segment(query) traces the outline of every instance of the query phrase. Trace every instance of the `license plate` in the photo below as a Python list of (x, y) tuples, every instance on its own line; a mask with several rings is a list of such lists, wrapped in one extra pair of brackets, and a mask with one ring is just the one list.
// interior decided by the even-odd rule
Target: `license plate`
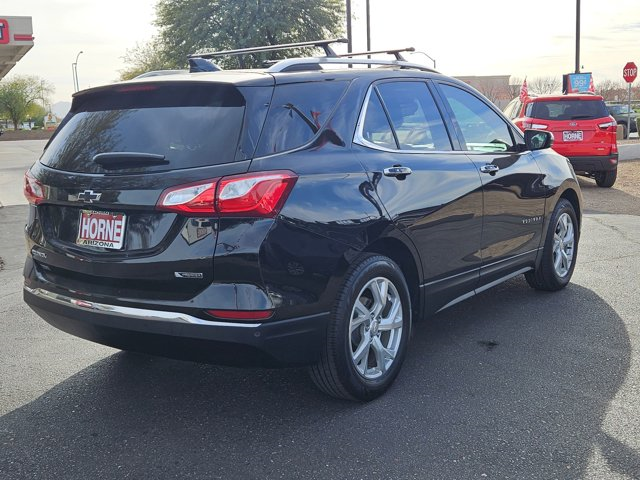
[(122, 248), (124, 240), (126, 221), (126, 215), (120, 213), (100, 212), (89, 210), (81, 210), (78, 232), (76, 244), (80, 245), (98, 247), (117, 250)]
[(583, 131), (563, 131), (563, 142), (583, 141)]

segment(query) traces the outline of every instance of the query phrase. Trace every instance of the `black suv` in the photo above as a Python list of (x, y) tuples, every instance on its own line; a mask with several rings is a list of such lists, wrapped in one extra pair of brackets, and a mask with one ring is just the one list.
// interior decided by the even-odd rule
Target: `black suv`
[(77, 336), (125, 350), (232, 365), (286, 366), (309, 365), (314, 383), (330, 395), (369, 401), (386, 390), (400, 371), (414, 322), (522, 273), (535, 289), (558, 290), (568, 284), (575, 266), (581, 219), (581, 192), (569, 162), (550, 149), (552, 134), (530, 130), (522, 134), (488, 100), (466, 84), (402, 59), (384, 61), (340, 57), (329, 51), (327, 56), (283, 60), (263, 70), (190, 73), (157, 76), (85, 90), (74, 96), (72, 109), (25, 178), (25, 193), (30, 203), (26, 233), (28, 252), (24, 273), (24, 299), (37, 314), (56, 327)]
[[(623, 126), (623, 138), (626, 139), (629, 133), (633, 133), (638, 131), (636, 122), (637, 116), (636, 112), (633, 109), (629, 110), (629, 106), (624, 104), (611, 104), (607, 103), (606, 106), (611, 116), (615, 118), (617, 124)], [(628, 125), (628, 119), (630, 115), (630, 125)]]

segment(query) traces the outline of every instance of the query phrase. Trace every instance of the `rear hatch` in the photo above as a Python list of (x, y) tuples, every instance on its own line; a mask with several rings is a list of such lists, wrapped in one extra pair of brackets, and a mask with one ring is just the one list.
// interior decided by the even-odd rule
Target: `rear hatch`
[(615, 123), (609, 114), (602, 99), (598, 97), (578, 98), (567, 97), (559, 99), (539, 100), (529, 104), (526, 115), (531, 123), (531, 128), (548, 130), (554, 134), (554, 150), (565, 156), (588, 156), (609, 155), (615, 142)]
[(35, 265), (50, 282), (67, 289), (128, 298), (188, 299), (212, 282), (218, 218), (210, 210), (194, 208), (190, 211), (158, 207), (159, 200), (167, 190), (247, 171), (272, 92), (272, 79), (268, 76), (256, 86), (239, 87), (224, 83), (167, 81), (123, 84), (88, 91), (75, 97), (71, 111), (41, 157), (28, 174), (27, 189), (42, 193), (32, 201), (37, 206), (32, 212), (27, 230)]

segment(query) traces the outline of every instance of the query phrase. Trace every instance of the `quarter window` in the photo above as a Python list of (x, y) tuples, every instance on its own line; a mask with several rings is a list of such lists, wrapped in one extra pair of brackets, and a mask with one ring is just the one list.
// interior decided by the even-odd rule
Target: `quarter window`
[(467, 150), (479, 152), (495, 152), (514, 151), (515, 147), (510, 130), (506, 122), (486, 104), (471, 94), (459, 88), (448, 85), (440, 84), (441, 88), (445, 98), (451, 108), (463, 135)]
[(302, 146), (308, 143), (324, 125), (330, 116), (347, 86), (348, 82), (338, 81), (279, 85), (275, 89), (271, 105), (257, 151), (256, 156), (262, 156), (289, 150)]

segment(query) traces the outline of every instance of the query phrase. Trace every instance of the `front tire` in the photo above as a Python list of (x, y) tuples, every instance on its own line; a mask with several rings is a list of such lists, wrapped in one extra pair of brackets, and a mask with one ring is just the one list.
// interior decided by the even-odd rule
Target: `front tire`
[(560, 199), (552, 214), (543, 249), (540, 263), (535, 270), (525, 273), (525, 277), (530, 286), (538, 290), (555, 291), (562, 289), (568, 284), (574, 271), (578, 248), (579, 236), (579, 226), (574, 208), (570, 202), (565, 199)]
[(617, 178), (617, 168), (610, 171), (603, 171), (595, 172), (594, 176), (597, 186), (605, 188), (609, 188), (613, 186)]
[(326, 343), (319, 362), (310, 368), (310, 374), (316, 386), (329, 395), (339, 398), (360, 401), (369, 401), (379, 396), (387, 390), (395, 379), (405, 358), (411, 326), (411, 312), (409, 291), (403, 275), (397, 264), (385, 256), (368, 254), (351, 267), (337, 296), (328, 328)]

